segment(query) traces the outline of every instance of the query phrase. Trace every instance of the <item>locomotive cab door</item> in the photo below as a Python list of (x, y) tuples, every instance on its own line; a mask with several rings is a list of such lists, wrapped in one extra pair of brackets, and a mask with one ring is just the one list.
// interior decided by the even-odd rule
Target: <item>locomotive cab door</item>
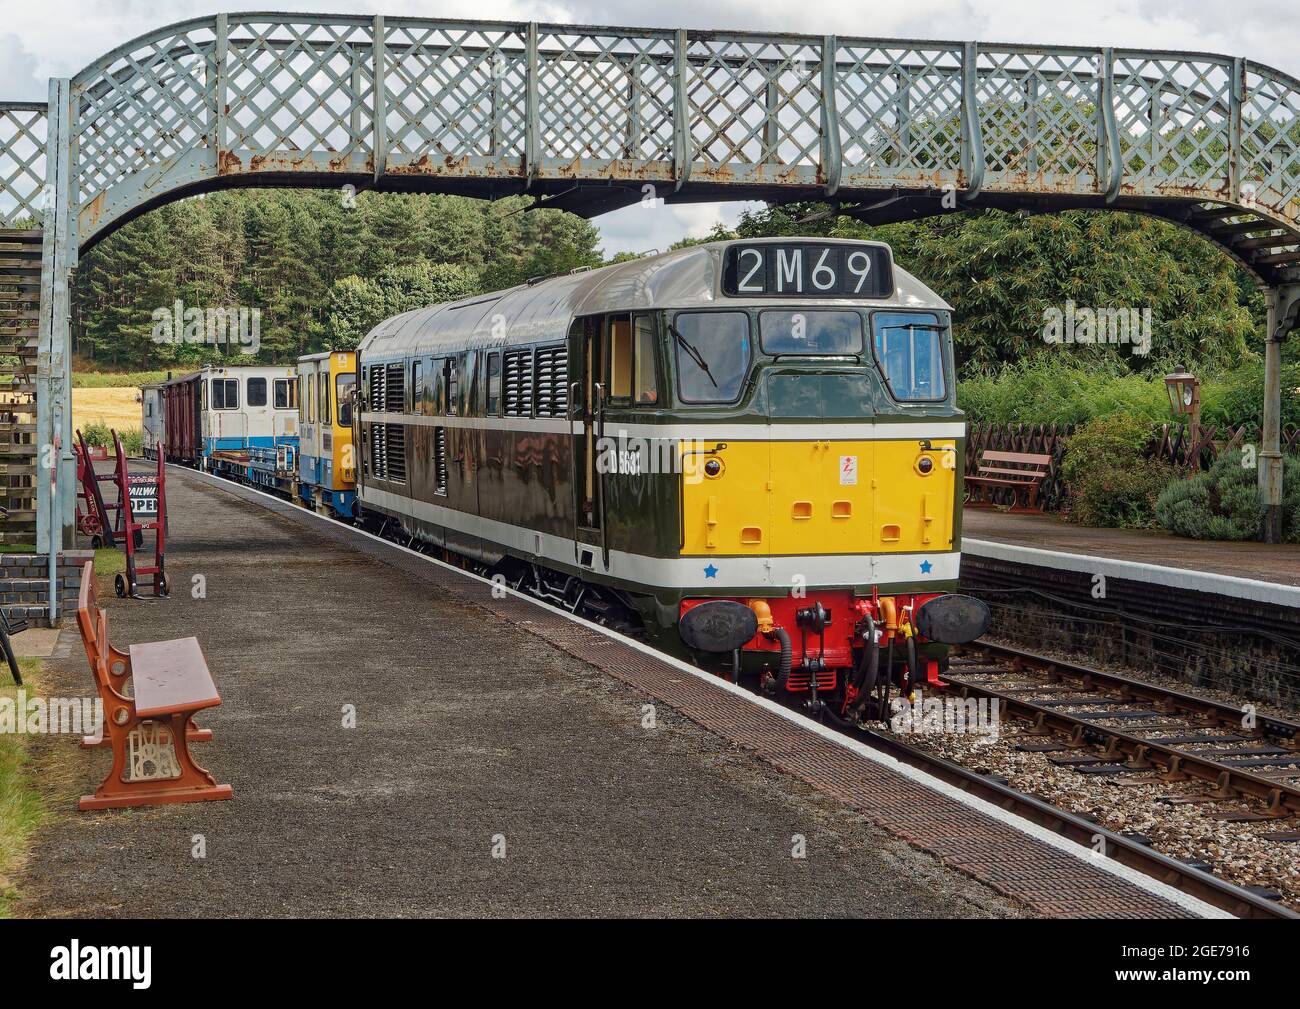
[(605, 393), (604, 370), (608, 354), (609, 333), (604, 319), (594, 317), (576, 320), (570, 330), (570, 358), (576, 365), (571, 373), (577, 377), (570, 383), (569, 398), (572, 405), (573, 475), (575, 516), (575, 559), (580, 567), (595, 568), (598, 556), (603, 566), (607, 566), (608, 552), (605, 537), (603, 479), (598, 457), (603, 431), (603, 413)]

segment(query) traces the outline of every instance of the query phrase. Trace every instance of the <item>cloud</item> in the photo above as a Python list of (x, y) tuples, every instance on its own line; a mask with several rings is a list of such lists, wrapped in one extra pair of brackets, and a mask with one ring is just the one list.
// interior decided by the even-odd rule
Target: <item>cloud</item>
[(0, 100), (13, 101), (44, 101), (48, 96), (48, 85), (41, 81), (37, 74), (37, 64), (35, 58), (26, 49), (21, 38), (15, 33), (0, 34)]
[(594, 218), (594, 222), (601, 231), (603, 252), (608, 256), (623, 252), (641, 253), (656, 249), (662, 251), (684, 237), (701, 238), (711, 232), (716, 224), (721, 223), (730, 228), (735, 226), (744, 210), (760, 206), (755, 203), (744, 202), (665, 205), (661, 202), (652, 207), (638, 204)]

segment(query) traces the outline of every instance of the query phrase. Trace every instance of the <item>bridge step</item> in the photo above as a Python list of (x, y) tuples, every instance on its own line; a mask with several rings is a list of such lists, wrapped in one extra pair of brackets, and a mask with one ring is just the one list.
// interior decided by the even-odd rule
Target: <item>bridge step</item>
[(42, 232), (0, 230), (0, 294), (0, 354), (17, 359), (4, 367), (0, 380), (0, 444), (0, 505), (8, 509), (8, 517), (0, 521), (0, 542), (30, 541), (36, 517), (35, 373), (42, 257)]

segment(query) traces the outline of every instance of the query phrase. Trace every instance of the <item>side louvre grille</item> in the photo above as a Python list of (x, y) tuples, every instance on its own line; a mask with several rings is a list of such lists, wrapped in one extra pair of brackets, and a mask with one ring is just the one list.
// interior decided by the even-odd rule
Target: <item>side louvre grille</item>
[(386, 368), (385, 383), (385, 409), (390, 412), (402, 413), (405, 409), (405, 363), (389, 363)]
[[(404, 483), (406, 479), (405, 452), (405, 427), (401, 424), (374, 422), (369, 426), (370, 472), (374, 478)], [(403, 413), (405, 408), (405, 364), (398, 362), (371, 366), (369, 373), (369, 409), (375, 413)]]
[(503, 377), (505, 408), (505, 415), (513, 417), (530, 417), (532, 413), (532, 356), (530, 351), (513, 351), (505, 354)]
[(537, 364), (537, 417), (564, 417), (567, 412), (567, 393), (568, 389), (567, 370), (567, 347), (557, 346), (539, 349), (536, 356)]
[(396, 483), (405, 483), (406, 479), (405, 452), (406, 430), (403, 424), (386, 424), (387, 429), (385, 441), (385, 478)]
[[(369, 429), (369, 452), (370, 474), (377, 479), (386, 479), (386, 425), (382, 423), (372, 422)], [(374, 412), (383, 412), (386, 405), (385, 398), (386, 386), (384, 380), (385, 367), (381, 365), (372, 365), (369, 369), (369, 409)]]
[(446, 440), (446, 427), (441, 427), (435, 428), (433, 449), (435, 474), (435, 494), (446, 496), (447, 491)]

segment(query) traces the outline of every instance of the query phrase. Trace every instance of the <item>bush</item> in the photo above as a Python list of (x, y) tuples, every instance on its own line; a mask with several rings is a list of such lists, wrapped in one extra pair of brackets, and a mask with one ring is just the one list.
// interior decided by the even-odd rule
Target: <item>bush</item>
[(131, 429), (119, 433), (126, 455), (130, 457), (143, 457), (144, 438), (141, 429)]
[[(1261, 361), (1254, 361), (1216, 379), (1207, 380), (1202, 387), (1202, 423), (1208, 425), (1238, 427), (1246, 425), (1252, 436), (1257, 437), (1263, 421), (1264, 368)], [(1300, 362), (1283, 364), (1281, 376), (1282, 399), (1281, 423), (1283, 427), (1300, 427), (1300, 397), (1294, 393), (1300, 386)]]
[[(1118, 412), (1149, 420), (1153, 425), (1178, 421), (1171, 413), (1162, 375), (1147, 376), (1067, 363), (1048, 364), (1041, 362), (1010, 366), (995, 375), (975, 375), (958, 383), (958, 404), (974, 421), (998, 423), (1077, 424)], [(1262, 424), (1263, 396), (1263, 364), (1254, 360), (1222, 375), (1201, 374), (1202, 424), (1219, 428), (1248, 426), (1248, 437), (1257, 438)], [(1300, 427), (1300, 362), (1284, 363), (1282, 374), (1282, 427)]]
[(95, 447), (111, 448), (112, 444), (111, 432), (107, 425), (97, 422), (86, 425), (81, 432), (87, 445)]
[(1207, 472), (1197, 474), (1188, 479), (1174, 479), (1162, 492), (1156, 506), (1157, 520), (1162, 527), (1178, 535), (1196, 539), (1247, 540), (1258, 538), (1260, 528), (1257, 470), (1242, 465), (1242, 453), (1238, 451), (1222, 455)]
[[(1156, 515), (1160, 525), (1171, 532), (1188, 538), (1239, 541), (1259, 538), (1261, 521), (1257, 468), (1244, 466), (1242, 451), (1222, 455), (1207, 472), (1199, 473), (1188, 479), (1175, 479), (1162, 492), (1156, 506)], [(1284, 460), (1283, 536), (1290, 541), (1300, 540), (1300, 460), (1290, 457)]]
[(1008, 367), (995, 376), (979, 376), (968, 378), (958, 384), (958, 404), (974, 421), (1004, 423), (1080, 424), (1115, 412), (1142, 418), (1153, 424), (1172, 419), (1163, 380), (1122, 373), (1104, 368), (1086, 368), (1042, 361)]
[(1068, 495), (1070, 520), (1087, 526), (1141, 528), (1153, 525), (1156, 500), (1169, 481), (1172, 472), (1168, 465), (1148, 459), (1145, 453), (1152, 434), (1149, 421), (1126, 414), (1118, 414), (1089, 422), (1070, 439), (1060, 472)]
[[(108, 426), (101, 423), (92, 423), (82, 428), (82, 434), (88, 446), (101, 447), (113, 452), (113, 443), (111, 430)], [(141, 456), (143, 452), (143, 432), (137, 428), (117, 432), (127, 456)]]

